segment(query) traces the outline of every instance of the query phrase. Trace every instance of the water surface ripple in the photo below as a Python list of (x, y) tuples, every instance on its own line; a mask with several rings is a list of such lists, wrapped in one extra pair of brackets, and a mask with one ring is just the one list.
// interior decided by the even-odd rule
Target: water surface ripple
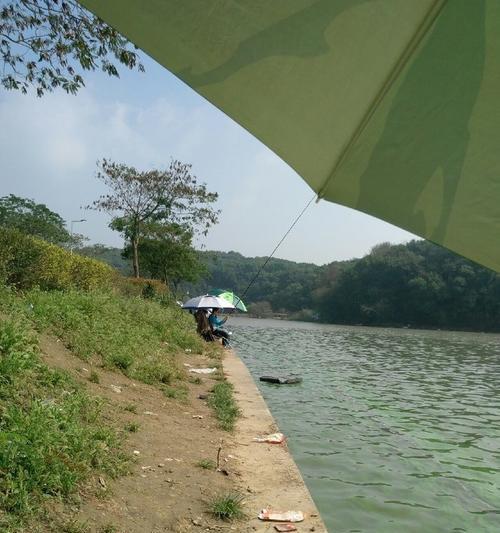
[(300, 385), (282, 387), (258, 382), (260, 390), (283, 431), (289, 436), (289, 446), (329, 530), (336, 533), (347, 532), (385, 533), (500, 532), (500, 337), (495, 335), (332, 326), (279, 321), (231, 318), (236, 350), (257, 380), (259, 375), (299, 373), (305, 381)]

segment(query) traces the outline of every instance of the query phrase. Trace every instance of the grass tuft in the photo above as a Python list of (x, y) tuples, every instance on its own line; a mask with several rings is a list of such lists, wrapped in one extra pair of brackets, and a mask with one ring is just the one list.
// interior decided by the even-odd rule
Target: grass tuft
[(125, 429), (126, 431), (134, 433), (138, 431), (140, 426), (139, 425), (138, 423), (132, 422), (131, 423), (127, 423), (125, 426)]
[(227, 431), (233, 431), (235, 423), (240, 414), (240, 410), (237, 406), (233, 393), (233, 385), (226, 381), (221, 381), (214, 386), (213, 390), (208, 399), (208, 403), (214, 410), (221, 427)]
[(215, 462), (215, 461), (212, 460), (207, 458), (205, 458), (200, 460), (194, 465), (196, 466), (203, 469), (210, 470), (215, 470), (216, 466), (217, 466)]
[(229, 493), (217, 496), (209, 503), (209, 512), (216, 518), (222, 520), (229, 521), (245, 517), (242, 506), (244, 498), (241, 494), (235, 493)]
[(183, 402), (187, 401), (188, 390), (184, 384), (178, 384), (176, 387), (168, 386), (163, 387), (163, 392), (167, 398), (179, 400)]

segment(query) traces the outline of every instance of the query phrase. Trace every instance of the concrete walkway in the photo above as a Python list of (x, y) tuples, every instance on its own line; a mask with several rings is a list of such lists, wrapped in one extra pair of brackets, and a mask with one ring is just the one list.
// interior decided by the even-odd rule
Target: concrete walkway
[(314, 531), (318, 533), (328, 532), (324, 524), (296, 465), (286, 445), (274, 445), (252, 442), (253, 437), (276, 432), (278, 428), (267, 406), (244, 363), (233, 352), (228, 350), (223, 364), (226, 377), (235, 387), (235, 396), (242, 413), (237, 426), (231, 454), (235, 456), (241, 476), (242, 491), (247, 495), (245, 508), (248, 515), (247, 525), (243, 531), (275, 532), (274, 523), (258, 521), (257, 515), (262, 508), (271, 508), (278, 511), (297, 510), (303, 511), (307, 517), (303, 522), (295, 524), (298, 532)]

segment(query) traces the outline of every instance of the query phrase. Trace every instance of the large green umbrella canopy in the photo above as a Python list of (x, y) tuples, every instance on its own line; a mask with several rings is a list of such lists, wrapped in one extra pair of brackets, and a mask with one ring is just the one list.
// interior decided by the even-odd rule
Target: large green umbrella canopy
[(223, 289), (216, 288), (209, 291), (209, 294), (217, 296), (220, 298), (222, 298), (232, 304), (237, 309), (243, 312), (247, 312), (247, 308), (239, 296), (237, 296), (234, 292)]
[(494, 0), (241, 0), (81, 0), (88, 7), (270, 147), (291, 165), (321, 198), (364, 211), (445, 246), (480, 263), (500, 271), (500, 49), (500, 1)]

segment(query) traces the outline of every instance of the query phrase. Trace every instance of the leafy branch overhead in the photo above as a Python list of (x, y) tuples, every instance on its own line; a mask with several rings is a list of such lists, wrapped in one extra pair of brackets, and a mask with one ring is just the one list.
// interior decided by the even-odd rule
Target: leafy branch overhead
[(85, 9), (75, 0), (9, 0), (0, 7), (0, 54), (2, 65), (0, 76), (1, 84), (7, 89), (20, 90), (25, 94), (31, 86), (36, 90), (38, 96), (59, 87), (69, 93), (74, 94), (85, 84), (81, 72), (99, 69), (111, 76), (119, 76), (116, 64), (121, 64), (131, 69), (145, 70), (132, 46), (121, 34)]
[(133, 167), (103, 159), (99, 164), (97, 176), (110, 190), (109, 194), (103, 195), (92, 204), (89, 208), (110, 213), (113, 217), (110, 227), (120, 232), (131, 245), (133, 258), (134, 276), (139, 277), (138, 245), (143, 237), (176, 240), (179, 235), (200, 233), (206, 235), (210, 227), (217, 223), (219, 212), (212, 205), (219, 195), (208, 191), (205, 184), (199, 182), (191, 172), (191, 165), (173, 159), (166, 170), (140, 171)]

